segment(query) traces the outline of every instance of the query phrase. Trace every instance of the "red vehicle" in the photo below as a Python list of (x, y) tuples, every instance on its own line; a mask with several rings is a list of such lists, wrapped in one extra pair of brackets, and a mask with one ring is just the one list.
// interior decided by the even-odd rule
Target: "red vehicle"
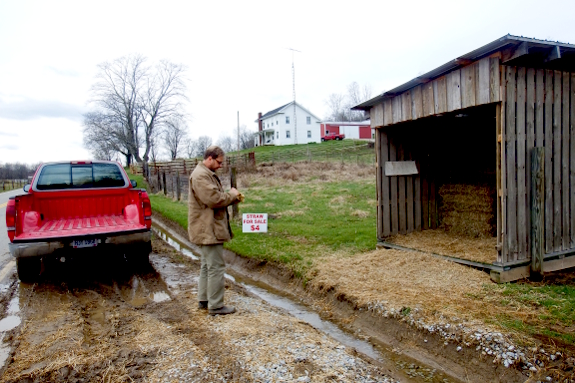
[(93, 248), (106, 254), (111, 250), (138, 262), (147, 262), (151, 247), (151, 206), (149, 198), (145, 190), (136, 188), (136, 182), (130, 180), (122, 167), (118, 163), (103, 161), (87, 161), (83, 162), (71, 162), (49, 163), (39, 166), (30, 184), (24, 187), (25, 194), (11, 198), (7, 204), (6, 223), (9, 239), (9, 250), (16, 259), (18, 277), (23, 281), (33, 281), (39, 276), (41, 269), (41, 261), (47, 257), (63, 258), (81, 256), (85, 248)]
[(345, 139), (345, 134), (341, 134), (333, 132), (329, 132), (331, 133), (327, 133), (324, 137), (321, 138), (322, 143), (323, 141), (336, 140), (341, 140)]

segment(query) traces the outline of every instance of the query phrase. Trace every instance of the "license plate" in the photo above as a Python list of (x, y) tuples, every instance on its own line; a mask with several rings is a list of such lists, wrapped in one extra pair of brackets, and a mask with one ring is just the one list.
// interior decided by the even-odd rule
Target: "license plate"
[(89, 240), (74, 240), (72, 243), (73, 248), (78, 248), (93, 247), (97, 246), (97, 240), (95, 239), (91, 239)]

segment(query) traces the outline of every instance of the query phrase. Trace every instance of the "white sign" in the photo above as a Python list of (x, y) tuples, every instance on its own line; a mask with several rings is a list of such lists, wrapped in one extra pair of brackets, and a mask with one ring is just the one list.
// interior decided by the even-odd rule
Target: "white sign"
[(243, 231), (245, 233), (254, 233), (267, 232), (268, 214), (266, 213), (248, 213), (242, 215)]

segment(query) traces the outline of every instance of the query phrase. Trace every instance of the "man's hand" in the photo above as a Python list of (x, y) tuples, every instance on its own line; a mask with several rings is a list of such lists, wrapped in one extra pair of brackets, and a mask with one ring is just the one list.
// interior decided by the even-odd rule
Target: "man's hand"
[(235, 198), (236, 199), (238, 199), (239, 194), (240, 195), (239, 191), (235, 188), (231, 188), (229, 192), (231, 196)]

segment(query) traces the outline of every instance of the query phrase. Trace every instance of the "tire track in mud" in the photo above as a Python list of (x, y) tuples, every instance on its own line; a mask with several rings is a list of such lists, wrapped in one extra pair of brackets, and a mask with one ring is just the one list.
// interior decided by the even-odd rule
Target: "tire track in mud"
[(302, 378), (306, 381), (391, 381), (381, 369), (362, 360), (350, 350), (282, 311), (271, 307), (262, 301), (245, 295), (237, 285), (227, 283), (226, 302), (239, 307), (239, 313), (229, 316), (209, 316), (206, 311), (197, 309), (197, 284), (198, 264), (156, 240), (150, 266), (136, 270), (117, 260), (56, 264), (48, 267), (42, 282), (32, 285), (21, 284), (14, 291), (19, 294), (22, 323), (13, 335), (13, 356), (2, 376), (0, 382), (124, 382), (133, 381), (172, 382), (232, 381), (236, 382), (275, 381), (280, 375), (290, 382)]
[[(199, 313), (189, 309), (170, 293), (166, 284), (151, 266), (144, 270), (132, 275), (116, 273), (110, 278), (68, 278), (57, 272), (39, 284), (28, 285), (22, 284), (18, 292), (21, 297), (21, 311), (26, 323), (20, 328), (12, 362), (7, 368), (0, 381), (5, 382), (127, 381), (140, 379), (144, 377), (161, 379), (171, 369), (178, 365), (178, 359), (186, 360), (181, 371), (188, 371), (181, 381), (205, 381), (225, 378), (243, 381), (240, 369), (229, 368), (237, 364), (228, 352), (221, 337), (209, 330), (205, 313)], [(160, 296), (162, 302), (153, 302), (156, 295)], [(61, 277), (66, 281), (58, 283)]]

